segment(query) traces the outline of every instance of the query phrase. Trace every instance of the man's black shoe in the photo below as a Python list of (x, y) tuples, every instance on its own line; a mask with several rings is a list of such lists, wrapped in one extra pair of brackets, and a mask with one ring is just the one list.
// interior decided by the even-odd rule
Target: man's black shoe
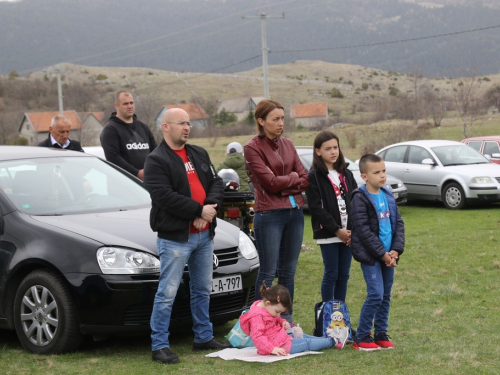
[(164, 364), (172, 364), (179, 363), (180, 361), (178, 356), (170, 350), (171, 349), (167, 347), (152, 352), (152, 361)]
[(213, 337), (210, 341), (203, 343), (195, 343), (194, 342), (192, 351), (199, 351), (215, 349), (220, 349), (231, 348), (231, 345), (223, 343), (219, 341), (214, 338)]

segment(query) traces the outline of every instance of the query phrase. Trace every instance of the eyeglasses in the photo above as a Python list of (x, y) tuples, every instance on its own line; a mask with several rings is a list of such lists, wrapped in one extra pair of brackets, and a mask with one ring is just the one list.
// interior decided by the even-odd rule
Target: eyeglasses
[(186, 125), (190, 128), (192, 127), (191, 123), (188, 121), (179, 121), (175, 122), (166, 122), (169, 123), (174, 123), (179, 125), (183, 127), (187, 126)]

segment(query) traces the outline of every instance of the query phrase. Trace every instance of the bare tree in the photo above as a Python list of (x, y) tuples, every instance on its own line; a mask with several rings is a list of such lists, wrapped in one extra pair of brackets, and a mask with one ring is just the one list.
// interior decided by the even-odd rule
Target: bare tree
[(473, 135), (479, 125), (478, 125), (477, 121), (484, 106), (483, 101), (483, 97), (480, 92), (481, 81), (478, 77), (475, 69), (469, 69), (459, 78), (451, 79), (452, 93), (452, 98), (460, 117), (462, 130), (465, 137), (467, 138)]
[(217, 126), (217, 113), (219, 102), (214, 98), (206, 99), (194, 94), (193, 95), (190, 102), (200, 105), (201, 108), (203, 108), (209, 117), (205, 123), (206, 125), (203, 133), (198, 136), (204, 136), (210, 138), (210, 146), (213, 147), (215, 146), (217, 141), (220, 134), (220, 130)]
[(417, 65), (412, 69), (412, 73), (408, 76), (410, 80), (412, 89), (411, 102), (411, 115), (414, 125), (418, 125), (418, 122), (421, 116), (421, 100), (422, 92), (427, 80), (422, 74), (422, 68)]
[(19, 135), (18, 128), (22, 115), (22, 111), (9, 111), (7, 112), (3, 106), (0, 106), (0, 144), (4, 145), (12, 143)]
[(157, 140), (162, 139), (162, 135), (161, 128), (158, 128), (156, 120), (159, 113), (161, 109), (167, 103), (163, 103), (161, 97), (157, 88), (152, 88), (154, 89), (141, 90), (140, 93), (134, 95), (136, 103), (136, 112), (139, 119), (148, 125)]
[(439, 127), (444, 116), (446, 112), (447, 104), (448, 99), (442, 94), (438, 91), (428, 89), (424, 91), (422, 100), (423, 104), (423, 109), (427, 116), (431, 117), (435, 127)]

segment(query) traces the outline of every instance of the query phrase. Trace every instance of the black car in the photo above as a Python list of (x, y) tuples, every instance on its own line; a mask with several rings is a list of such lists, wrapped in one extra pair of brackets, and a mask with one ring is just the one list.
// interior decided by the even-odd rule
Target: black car
[[(0, 146), (0, 329), (15, 329), (22, 344), (29, 351), (42, 354), (72, 351), (78, 348), (84, 335), (99, 337), (148, 333), (154, 297), (159, 281), (159, 263), (156, 244), (156, 235), (149, 227), (150, 197), (140, 181), (121, 169), (94, 156), (77, 152), (36, 147)], [(254, 287), (259, 264), (255, 248), (248, 236), (235, 226), (219, 219), (214, 242), (214, 266), (210, 313), (212, 322), (221, 323), (234, 319), (254, 300)], [(173, 326), (191, 322), (189, 299), (189, 278), (187, 268), (175, 301), (172, 317)]]

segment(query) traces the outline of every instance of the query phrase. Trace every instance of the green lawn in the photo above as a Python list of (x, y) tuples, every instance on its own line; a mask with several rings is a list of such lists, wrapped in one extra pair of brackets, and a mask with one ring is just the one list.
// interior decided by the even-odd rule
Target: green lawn
[[(321, 355), (303, 357), (271, 364), (257, 364), (206, 358), (201, 354), (191, 352), (192, 336), (190, 330), (172, 335), (172, 349), (182, 358), (179, 365), (164, 366), (150, 362), (150, 337), (128, 338), (115, 338), (93, 343), (90, 339), (77, 354), (42, 356), (28, 354), (22, 348), (13, 332), (0, 331), (0, 374), (161, 374), (173, 372), (188, 374), (245, 374), (249, 373), (310, 374), (350, 373), (355, 374), (497, 374), (500, 354), (500, 334), (497, 330), (500, 325), (500, 297), (499, 293), (500, 269), (500, 204), (457, 211), (445, 210), (440, 203), (419, 203), (400, 207), (406, 226), (406, 249), (397, 268), (392, 301), (389, 332), (396, 347), (394, 351), (358, 352), (349, 347), (342, 350), (327, 350)], [(313, 327), (313, 306), (320, 298), (320, 284), (322, 276), (321, 252), (312, 239), (309, 217), (306, 217), (305, 248), (301, 255), (296, 280), (295, 319), (309, 334)], [(364, 284), (358, 262), (353, 262), (347, 300), (355, 327), (364, 299)], [(215, 328), (215, 335), (220, 339), (228, 332), (232, 323)]]

